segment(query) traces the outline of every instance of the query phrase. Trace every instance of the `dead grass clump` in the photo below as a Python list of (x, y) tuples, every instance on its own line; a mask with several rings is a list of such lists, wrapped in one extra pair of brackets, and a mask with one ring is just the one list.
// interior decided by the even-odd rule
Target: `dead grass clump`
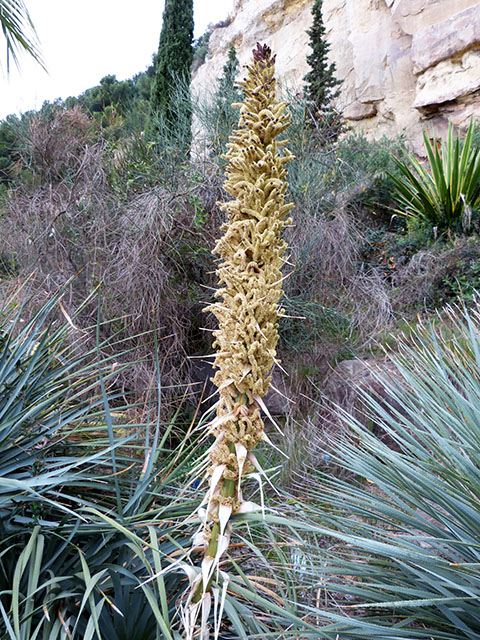
[[(159, 342), (159, 357), (162, 368), (162, 378), (166, 384), (184, 384), (190, 381), (190, 343), (195, 330), (191, 327), (200, 316), (199, 281), (205, 268), (204, 256), (200, 255), (195, 260), (195, 229), (191, 227), (191, 212), (188, 208), (172, 212), (171, 194), (163, 189), (157, 189), (140, 195), (126, 205), (124, 211), (119, 215), (117, 239), (103, 273), (104, 288), (108, 297), (104, 301), (106, 313), (111, 317), (123, 317), (125, 325), (133, 334), (145, 334), (155, 329)], [(145, 386), (150, 381), (151, 369), (150, 365), (141, 372), (137, 366), (135, 384)], [(153, 336), (148, 333), (140, 341), (148, 343), (147, 352), (151, 353)]]
[(432, 292), (432, 285), (437, 276), (437, 269), (436, 264), (439, 258), (430, 250), (422, 250), (413, 255), (409, 262), (398, 270), (394, 277), (393, 283), (397, 288), (394, 299), (395, 309), (404, 308), (407, 306), (423, 306), (426, 301), (431, 298)]
[(400, 311), (416, 310), (442, 306), (451, 302), (459, 295), (465, 302), (473, 298), (474, 292), (480, 288), (480, 275), (478, 269), (478, 265), (480, 257), (480, 245), (475, 238), (457, 238), (453, 244), (439, 244), (414, 254), (410, 261), (397, 271), (393, 280), (394, 287), (393, 304), (395, 310)]
[(350, 329), (350, 336), (354, 337), (358, 350), (372, 344), (378, 336), (391, 327), (393, 323), (393, 311), (390, 296), (383, 279), (378, 271), (372, 270), (367, 273), (355, 273), (350, 279), (346, 291), (344, 312), (351, 318)]
[(338, 286), (346, 283), (354, 271), (359, 252), (360, 235), (351, 218), (346, 212), (341, 210), (330, 215), (311, 216), (311, 212), (297, 209), (294, 225), (288, 234), (288, 241), (292, 252), (290, 260), (295, 266), (292, 277), (286, 281), (285, 287), (287, 295), (295, 295), (299, 293), (310, 299), (317, 299), (321, 296), (324, 301), (331, 300), (338, 295)]
[(381, 276), (373, 269), (363, 272), (359, 272), (360, 250), (364, 240), (352, 211), (347, 210), (348, 203), (344, 194), (341, 207), (332, 214), (319, 213), (315, 215), (298, 207), (295, 211), (295, 226), (290, 230), (288, 240), (293, 255), (288, 259), (294, 266), (292, 274), (285, 282), (285, 305), (287, 317), (281, 322), (282, 348), (281, 357), (290, 373), (288, 384), (291, 396), (307, 409), (309, 404), (308, 398), (312, 395), (312, 384), (321, 384), (335, 360), (353, 356), (391, 325), (392, 312), (388, 291)]

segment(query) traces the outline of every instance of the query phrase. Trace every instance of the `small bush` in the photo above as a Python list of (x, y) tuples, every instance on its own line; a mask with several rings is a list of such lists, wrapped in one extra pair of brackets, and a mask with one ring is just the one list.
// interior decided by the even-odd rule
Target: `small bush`
[(209, 48), (209, 42), (212, 30), (210, 26), (199, 38), (195, 40), (193, 47), (193, 51), (192, 74), (194, 74), (200, 67), (205, 61), (207, 57)]
[(58, 180), (68, 177), (73, 180), (75, 173), (81, 167), (85, 149), (92, 141), (92, 121), (78, 106), (68, 109), (54, 106), (46, 109), (34, 115), (29, 119), (26, 133), (20, 153), (22, 164), (44, 181)]

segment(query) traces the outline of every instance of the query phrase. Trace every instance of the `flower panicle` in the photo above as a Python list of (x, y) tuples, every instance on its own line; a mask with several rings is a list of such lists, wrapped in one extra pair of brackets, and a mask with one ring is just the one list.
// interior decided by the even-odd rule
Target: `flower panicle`
[(286, 164), (294, 158), (285, 146), (288, 141), (275, 139), (291, 124), (285, 103), (276, 99), (275, 58), (268, 46), (257, 44), (252, 61), (246, 68), (246, 77), (240, 84), (244, 93), (244, 99), (240, 106), (239, 126), (230, 137), (225, 156), (227, 162), (225, 189), (232, 199), (219, 205), (227, 215), (227, 221), (222, 227), (223, 235), (217, 242), (213, 252), (220, 257), (217, 272), (219, 286), (215, 294), (216, 301), (204, 309), (213, 313), (218, 321), (218, 329), (214, 332), (217, 354), (214, 363), (216, 370), (213, 380), (218, 390), (217, 415), (208, 428), (215, 438), (209, 454), (210, 485), (198, 513), (201, 523), (195, 538), (203, 540), (204, 557), (186, 602), (184, 619), (190, 621), (186, 637), (201, 616), (200, 637), (209, 638), (205, 622), (212, 598), (219, 591), (211, 587), (215, 574), (226, 579), (219, 569), (220, 562), (229, 545), (232, 515), (257, 508), (242, 498), (242, 480), (249, 475), (260, 477), (263, 472), (251, 450), (262, 440), (267, 440), (261, 410), (264, 406), (263, 399), (270, 385), (272, 368), (277, 361), (278, 321), (282, 313), (279, 304), (282, 293), (282, 268), (287, 245), (281, 236), (283, 229), (292, 222), (289, 213), (293, 205), (286, 201), (287, 181)]

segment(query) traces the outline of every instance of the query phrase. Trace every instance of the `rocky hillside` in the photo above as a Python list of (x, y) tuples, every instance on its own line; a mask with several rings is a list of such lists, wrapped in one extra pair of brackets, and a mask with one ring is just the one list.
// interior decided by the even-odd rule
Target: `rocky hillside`
[[(331, 46), (331, 55), (343, 84), (338, 106), (352, 126), (375, 136), (396, 134), (404, 131), (418, 151), (422, 129), (427, 125), (435, 135), (443, 135), (448, 119), (460, 126), (465, 124), (471, 115), (480, 116), (480, 2), (476, 0), (323, 0), (324, 20)], [(267, 42), (277, 54), (277, 73), (282, 86), (300, 92), (303, 77), (307, 71), (308, 37), (305, 32), (310, 26), (312, 0), (236, 0), (231, 25), (212, 32), (208, 59), (199, 69), (194, 79), (194, 86), (198, 93), (211, 88), (213, 81), (220, 76), (230, 43), (235, 44), (241, 64), (246, 62), (256, 41)]]

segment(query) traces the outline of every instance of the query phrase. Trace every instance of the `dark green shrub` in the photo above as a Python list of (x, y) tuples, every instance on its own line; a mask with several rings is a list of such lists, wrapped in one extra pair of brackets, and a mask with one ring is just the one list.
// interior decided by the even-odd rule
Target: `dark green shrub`
[(0, 121), (0, 184), (8, 185), (13, 182), (13, 170), (15, 161), (18, 159), (17, 150), (17, 135), (19, 124), (19, 118), (10, 114), (5, 120)]

